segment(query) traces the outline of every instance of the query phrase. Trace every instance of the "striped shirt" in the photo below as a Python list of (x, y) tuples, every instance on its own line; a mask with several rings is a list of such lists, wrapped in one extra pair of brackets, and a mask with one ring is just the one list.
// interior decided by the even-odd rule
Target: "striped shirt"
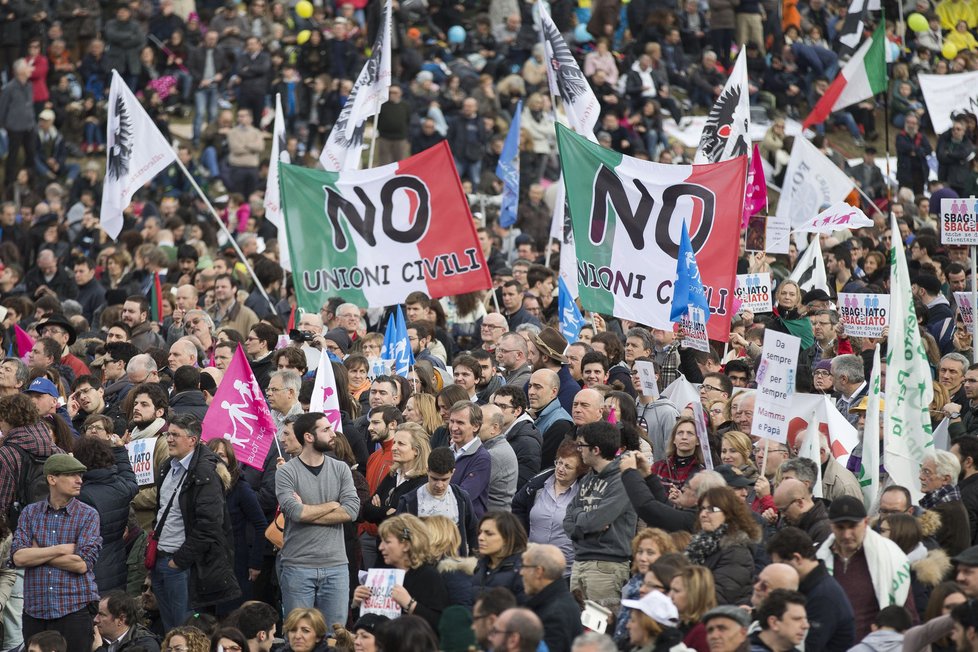
[(24, 612), (37, 619), (52, 620), (76, 612), (99, 599), (94, 573), (94, 566), (102, 546), (99, 515), (95, 509), (73, 498), (64, 508), (54, 509), (47, 500), (32, 503), (24, 509), (14, 534), (11, 550), (12, 554), (35, 545), (42, 548), (70, 543), (75, 544), (75, 554), (83, 559), (87, 567), (86, 573), (75, 573), (46, 564), (25, 568), (24, 583)]

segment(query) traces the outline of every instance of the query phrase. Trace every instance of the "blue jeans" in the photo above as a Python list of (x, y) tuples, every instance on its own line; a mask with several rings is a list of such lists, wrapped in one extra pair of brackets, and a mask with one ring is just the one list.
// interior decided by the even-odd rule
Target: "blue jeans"
[(471, 181), (474, 192), (479, 184), (481, 177), (481, 173), (482, 161), (468, 161), (460, 159), (456, 157), (455, 162), (460, 179), (468, 178)]
[(105, 130), (100, 127), (100, 125), (93, 123), (85, 123), (84, 128), (84, 143), (90, 145), (105, 145)]
[(282, 593), (282, 604), (286, 615), (298, 607), (319, 609), (326, 621), (328, 632), (332, 631), (332, 625), (336, 623), (346, 625), (350, 600), (349, 570), (346, 565), (327, 568), (310, 568), (280, 565), (279, 580)]
[(214, 147), (206, 147), (201, 154), (200, 160), (202, 165), (206, 167), (212, 178), (216, 178), (220, 176), (220, 166), (217, 152)]
[(217, 86), (213, 84), (209, 87), (195, 91), (195, 114), (193, 124), (193, 141), (198, 143), (202, 129), (202, 125), (204, 121), (210, 122), (216, 120), (218, 112), (218, 100), (219, 94)]
[(170, 568), (167, 564), (173, 557), (160, 551), (152, 573), (152, 588), (158, 604), (164, 632), (183, 624), (190, 612), (189, 605), (189, 571)]

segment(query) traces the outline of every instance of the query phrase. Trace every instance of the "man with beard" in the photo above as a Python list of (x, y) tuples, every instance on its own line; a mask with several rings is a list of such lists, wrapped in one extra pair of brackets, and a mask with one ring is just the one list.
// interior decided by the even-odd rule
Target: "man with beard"
[[(370, 413), (367, 428), (371, 443), (377, 447), (367, 460), (366, 475), (370, 495), (374, 495), (389, 472), (393, 461), (393, 438), (398, 426), (405, 422), (402, 413), (395, 406), (381, 406)], [(377, 525), (363, 521), (358, 527), (365, 568), (373, 567), (377, 557)]]
[(148, 531), (152, 526), (156, 515), (157, 503), (157, 487), (165, 466), (169, 461), (169, 457), (165, 433), (167, 429), (167, 422), (165, 418), (169, 405), (168, 396), (159, 384), (143, 383), (132, 389), (133, 401), (130, 417), (131, 428), (129, 434), (130, 441), (155, 438), (153, 465), (153, 482), (142, 487), (132, 503), (140, 526)]
[(103, 398), (106, 404), (106, 415), (113, 418), (122, 416), (122, 402), (133, 386), (126, 373), (128, 362), (139, 353), (138, 349), (133, 345), (127, 342), (112, 342), (105, 345), (105, 352), (100, 358), (103, 374)]
[(285, 539), (280, 555), (280, 582), (283, 606), (287, 614), (297, 607), (318, 608), (329, 623), (346, 623), (349, 604), (349, 575), (343, 525), (357, 517), (360, 504), (350, 469), (346, 464), (326, 455), (336, 434), (327, 418), (321, 411), (300, 415), (293, 426), (296, 439), (302, 443), (302, 452), (277, 470), (276, 477), (276, 493), (286, 520)]

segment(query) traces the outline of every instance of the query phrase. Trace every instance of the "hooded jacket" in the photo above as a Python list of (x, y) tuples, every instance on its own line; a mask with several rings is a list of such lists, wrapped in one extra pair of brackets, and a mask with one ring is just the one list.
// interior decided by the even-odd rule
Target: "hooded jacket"
[(636, 530), (637, 516), (634, 508), (625, 493), (619, 469), (619, 459), (608, 463), (601, 472), (591, 471), (581, 479), (580, 490), (567, 509), (563, 527), (575, 545), (575, 561), (600, 561), (627, 562), (631, 557), (631, 540)]
[(881, 629), (871, 633), (864, 638), (858, 645), (850, 648), (849, 652), (898, 652), (903, 650), (904, 634), (891, 630), (885, 630)]
[(542, 462), (542, 449), (543, 439), (541, 434), (534, 425), (533, 419), (525, 412), (513, 422), (510, 427), (504, 434), (517, 456), (518, 466), (517, 491), (521, 488), (535, 475), (540, 471)]
[[(198, 444), (192, 455), (186, 477), (180, 485), (178, 499), (185, 532), (185, 541), (173, 555), (173, 563), (180, 569), (189, 569), (189, 593), (191, 607), (196, 608), (213, 605), (233, 599), (241, 593), (233, 569), (233, 535), (225, 496), (228, 486), (218, 471), (219, 459), (207, 446)], [(157, 490), (172, 467), (167, 465), (158, 485)]]
[(103, 544), (94, 568), (96, 582), (100, 595), (116, 589), (125, 590), (127, 581), (125, 532), (131, 502), (139, 490), (133, 470), (130, 463), (127, 449), (123, 446), (115, 446), (112, 450), (115, 463), (113, 467), (87, 470), (83, 476), (83, 485), (78, 499), (98, 510), (100, 519), (100, 532)]

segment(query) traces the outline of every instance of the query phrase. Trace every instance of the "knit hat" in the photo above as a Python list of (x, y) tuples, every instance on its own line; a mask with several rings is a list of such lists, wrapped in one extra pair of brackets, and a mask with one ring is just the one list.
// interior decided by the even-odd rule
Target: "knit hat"
[(439, 622), (439, 633), (441, 644), (441, 651), (446, 652), (467, 652), (470, 647), (477, 645), (472, 628), (472, 613), (467, 609), (459, 605), (454, 605), (446, 608), (443, 612)]
[(359, 630), (363, 630), (373, 635), (376, 635), (378, 628), (391, 620), (388, 617), (377, 614), (365, 614), (358, 619), (351, 630), (354, 633)]

